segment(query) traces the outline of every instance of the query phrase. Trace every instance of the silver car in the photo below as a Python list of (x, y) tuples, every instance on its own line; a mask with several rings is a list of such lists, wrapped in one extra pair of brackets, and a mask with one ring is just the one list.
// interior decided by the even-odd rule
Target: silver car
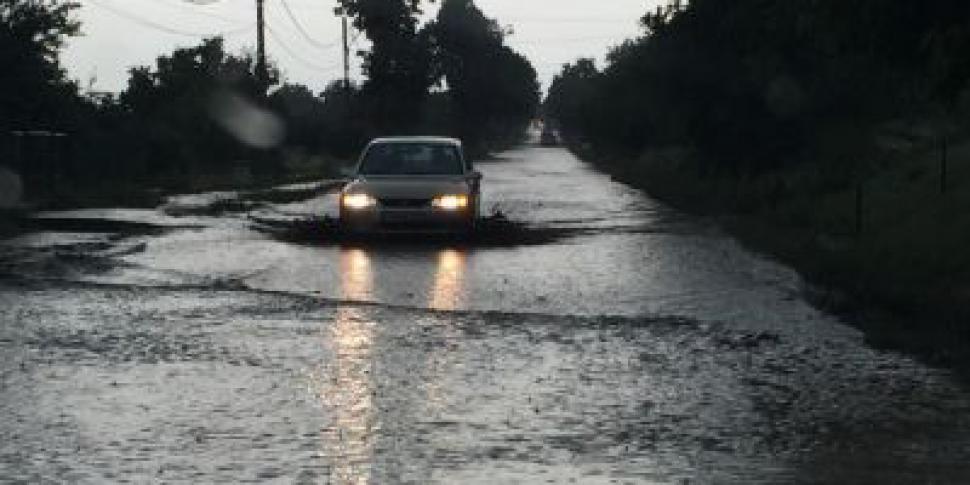
[(471, 162), (465, 155), (460, 140), (432, 137), (396, 137), (375, 139), (365, 148), (350, 181), (340, 193), (340, 221), (343, 228), (351, 232), (422, 231), (449, 232), (468, 232), (474, 229), (480, 210), (480, 188), (481, 174), (473, 169)]

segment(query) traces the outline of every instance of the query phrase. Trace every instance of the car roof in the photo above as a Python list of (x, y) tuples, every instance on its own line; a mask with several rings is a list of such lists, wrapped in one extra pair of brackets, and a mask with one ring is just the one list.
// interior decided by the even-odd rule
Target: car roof
[(392, 144), (415, 143), (448, 145), (461, 147), (462, 145), (461, 141), (455, 138), (427, 136), (404, 136), (400, 137), (387, 137), (377, 138), (371, 141), (368, 145), (385, 144)]

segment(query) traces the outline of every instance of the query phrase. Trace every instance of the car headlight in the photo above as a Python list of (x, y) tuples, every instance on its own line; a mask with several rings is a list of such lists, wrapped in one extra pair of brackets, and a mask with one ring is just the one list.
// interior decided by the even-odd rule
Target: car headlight
[(356, 210), (360, 210), (369, 208), (375, 206), (377, 202), (376, 199), (367, 194), (358, 193), (354, 194), (344, 194), (342, 197), (342, 205), (346, 208)]
[(444, 196), (435, 197), (432, 201), (432, 206), (439, 209), (448, 210), (458, 210), (467, 208), (468, 204), (468, 195), (442, 195)]

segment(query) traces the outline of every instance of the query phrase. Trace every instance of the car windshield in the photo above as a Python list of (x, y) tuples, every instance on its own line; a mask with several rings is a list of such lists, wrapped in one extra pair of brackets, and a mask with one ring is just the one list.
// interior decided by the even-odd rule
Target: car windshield
[(382, 143), (375, 145), (368, 149), (359, 171), (361, 175), (459, 175), (463, 173), (462, 166), (462, 159), (458, 148), (452, 145), (427, 143)]

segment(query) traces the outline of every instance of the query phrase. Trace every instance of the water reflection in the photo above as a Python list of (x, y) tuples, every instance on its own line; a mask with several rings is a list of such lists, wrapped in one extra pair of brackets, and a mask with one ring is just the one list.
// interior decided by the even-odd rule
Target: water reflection
[(437, 267), (432, 286), (430, 290), (429, 307), (436, 310), (457, 310), (463, 296), (464, 278), (466, 259), (465, 253), (454, 249), (445, 249), (438, 254)]
[[(375, 323), (367, 318), (359, 308), (340, 307), (336, 319), (329, 331), (328, 341), (332, 342), (333, 358), (325, 366), (323, 375), (317, 381), (320, 401), (330, 413), (331, 424), (324, 436), (326, 454), (330, 461), (330, 484), (366, 484), (372, 481), (373, 467), (377, 434), (380, 424), (375, 400), (376, 386), (374, 379), (374, 341)], [(348, 249), (340, 253), (341, 293), (343, 300), (369, 300), (373, 291), (373, 275), (370, 258), (364, 250)]]
[[(444, 376), (454, 365), (454, 343), (459, 337), (458, 330), (451, 327), (438, 329), (433, 333), (440, 340), (425, 355), (409, 353), (406, 358), (390, 356), (396, 349), (382, 349), (383, 355), (378, 355), (376, 338), (377, 328), (367, 308), (340, 305), (335, 319), (323, 339), (331, 345), (331, 355), (313, 378), (314, 389), (330, 423), (323, 435), (324, 455), (329, 465), (329, 483), (354, 485), (371, 483), (380, 479), (381, 470), (376, 469), (378, 440), (382, 427), (386, 426), (379, 411), (377, 377), (378, 359), (419, 359), (420, 365), (413, 369), (424, 377), (418, 380), (425, 384), (408, 389), (396, 389), (397, 395), (412, 397), (399, 403), (389, 419), (391, 427), (400, 420), (393, 417), (420, 409), (425, 418), (440, 415), (447, 399), (442, 388)], [(432, 254), (432, 261), (424, 260), (424, 282), (411, 280), (411, 284), (426, 286), (427, 306), (437, 310), (456, 310), (463, 299), (466, 258), (465, 252), (448, 249)], [(365, 250), (348, 248), (339, 252), (339, 296), (344, 301), (374, 301), (380, 284), (375, 277), (374, 255)], [(401, 422), (409, 422), (414, 417), (400, 417)]]
[[(425, 360), (425, 374), (430, 377), (424, 381), (427, 412), (433, 419), (439, 419), (448, 397), (444, 388), (446, 382), (444, 377), (455, 366), (454, 346), (461, 333), (453, 325), (445, 324), (438, 328), (437, 334), (440, 338), (439, 345), (432, 347)], [(466, 267), (466, 253), (457, 250), (447, 249), (438, 253), (433, 282), (429, 290), (429, 300), (428, 304), (431, 309), (448, 311), (458, 309), (463, 299)]]
[(343, 300), (372, 300), (374, 283), (370, 257), (364, 249), (349, 248), (341, 250), (339, 258), (340, 284), (340, 295)]

